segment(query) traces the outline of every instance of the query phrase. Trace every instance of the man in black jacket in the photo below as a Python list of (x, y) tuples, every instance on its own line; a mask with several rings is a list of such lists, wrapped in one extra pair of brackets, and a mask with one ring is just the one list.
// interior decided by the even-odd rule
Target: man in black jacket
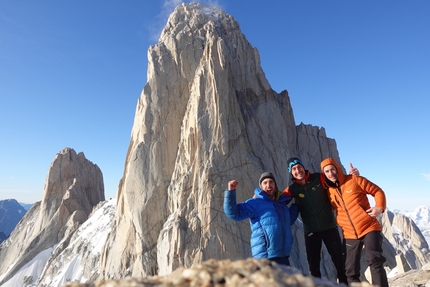
[[(323, 241), (331, 257), (333, 263), (337, 271), (337, 277), (339, 282), (348, 285), (347, 279), (345, 274), (344, 249), (339, 233), (333, 210), (328, 197), (327, 192), (324, 187), (324, 175), (320, 173), (311, 173), (305, 169), (303, 164), (299, 158), (290, 158), (288, 161), (288, 170), (291, 174), (293, 183), (283, 191), (288, 195), (293, 197), (296, 204), (298, 204), (300, 213), (304, 227), (305, 244), (308, 264), (311, 275), (315, 277), (321, 277), (320, 264), (322, 243)], [(350, 174), (359, 175), (359, 171), (351, 166)]]

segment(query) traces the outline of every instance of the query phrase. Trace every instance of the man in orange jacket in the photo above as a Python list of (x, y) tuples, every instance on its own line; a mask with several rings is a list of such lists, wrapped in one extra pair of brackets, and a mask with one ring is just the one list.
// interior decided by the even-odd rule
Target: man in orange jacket
[[(342, 229), (343, 236), (346, 244), (346, 273), (349, 283), (354, 282), (360, 282), (360, 261), (361, 253), (364, 244), (365, 254), (365, 258), (370, 268), (372, 280), (372, 283), (381, 287), (388, 287), (388, 282), (386, 273), (383, 264), (387, 260), (382, 254), (382, 227), (379, 223), (376, 217), (383, 213), (386, 208), (386, 199), (384, 191), (375, 184), (365, 178), (360, 176), (344, 175), (339, 165), (332, 157), (321, 161), (321, 169), (325, 176), (325, 183), (327, 184), (330, 201), (337, 214), (336, 219), (338, 224)], [(375, 198), (375, 207), (371, 207), (367, 197), (368, 194)]]

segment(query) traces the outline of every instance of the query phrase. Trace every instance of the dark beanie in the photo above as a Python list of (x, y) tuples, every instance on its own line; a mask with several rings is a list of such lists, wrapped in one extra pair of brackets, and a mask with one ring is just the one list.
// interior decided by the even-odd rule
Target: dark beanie
[(261, 185), (261, 183), (264, 179), (269, 178), (271, 178), (275, 183), (276, 185), (276, 181), (272, 173), (270, 172), (265, 172), (261, 174), (259, 181), (259, 185)]
[(288, 167), (288, 172), (291, 173), (292, 169), (293, 166), (297, 164), (300, 164), (304, 169), (304, 166), (300, 159), (298, 158), (293, 158), (295, 157), (288, 159), (287, 163)]

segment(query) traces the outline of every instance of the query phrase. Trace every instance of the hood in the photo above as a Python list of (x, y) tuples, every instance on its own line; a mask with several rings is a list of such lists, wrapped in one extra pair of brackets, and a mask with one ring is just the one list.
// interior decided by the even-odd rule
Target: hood
[(254, 193), (255, 194), (254, 198), (258, 197), (259, 198), (264, 198), (262, 199), (266, 198), (270, 199), (270, 198), (267, 194), (267, 193), (263, 191), (260, 187), (256, 187), (258, 188), (255, 188)]
[[(345, 179), (345, 175), (344, 175), (340, 166), (333, 158), (328, 158), (324, 160), (323, 160), (320, 165), (321, 169), (321, 172), (324, 174), (323, 170), (325, 166), (329, 165), (333, 165), (336, 167), (338, 175), (338, 180), (341, 185), (343, 183)], [(326, 182), (332, 182), (330, 181), (325, 177)]]

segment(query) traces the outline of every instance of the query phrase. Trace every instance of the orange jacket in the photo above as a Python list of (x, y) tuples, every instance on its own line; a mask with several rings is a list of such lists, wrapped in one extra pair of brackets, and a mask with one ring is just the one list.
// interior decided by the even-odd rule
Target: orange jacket
[(336, 167), (338, 174), (338, 179), (335, 184), (326, 178), (325, 181), (328, 187), (328, 192), (331, 204), (337, 213), (336, 219), (338, 224), (342, 229), (343, 235), (345, 239), (357, 239), (362, 237), (372, 231), (382, 231), (382, 228), (377, 219), (369, 216), (366, 211), (371, 207), (367, 197), (368, 194), (375, 198), (375, 207), (381, 207), (385, 212), (386, 206), (386, 200), (384, 191), (378, 186), (365, 178), (360, 176), (344, 175), (338, 163), (332, 157), (321, 161), (321, 171), (326, 166), (331, 164)]

